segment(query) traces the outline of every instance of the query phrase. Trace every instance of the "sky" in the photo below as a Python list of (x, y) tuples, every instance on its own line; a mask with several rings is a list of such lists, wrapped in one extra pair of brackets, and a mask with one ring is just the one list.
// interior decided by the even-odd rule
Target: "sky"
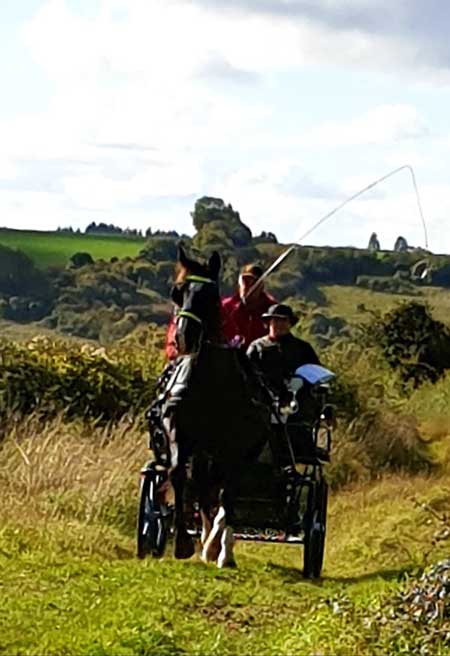
[[(191, 215), (196, 199), (204, 195), (220, 197), (236, 209), (255, 234), (272, 230), (282, 242), (293, 242), (341, 202), (375, 180), (406, 163), (414, 167), (432, 252), (450, 252), (450, 181), (449, 177), (450, 123), (450, 3), (439, 0), (159, 0), (1, 0), (0, 11), (0, 226), (22, 229), (51, 230), (63, 225), (84, 229), (91, 220), (140, 229), (172, 229), (193, 234)], [(377, 232), (382, 248), (391, 248), (401, 233), (412, 246), (426, 245), (410, 173), (405, 169), (352, 202), (307, 237), (306, 244), (366, 246), (372, 231)]]

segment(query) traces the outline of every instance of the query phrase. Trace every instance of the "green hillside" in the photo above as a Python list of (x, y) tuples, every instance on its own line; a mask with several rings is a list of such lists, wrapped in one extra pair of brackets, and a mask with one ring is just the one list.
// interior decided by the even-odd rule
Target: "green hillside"
[(135, 257), (145, 242), (144, 238), (126, 237), (118, 235), (107, 236), (90, 234), (75, 234), (60, 232), (47, 232), (0, 229), (0, 245), (20, 250), (32, 260), (38, 268), (44, 269), (51, 266), (65, 267), (72, 255), (77, 252), (89, 252), (94, 259), (103, 259), (108, 260), (112, 257)]
[[(26, 324), (37, 321), (42, 328), (88, 339), (99, 340), (104, 344), (120, 339), (151, 323), (166, 325), (171, 311), (170, 294), (177, 254), (177, 234), (173, 231), (151, 234), (144, 240), (131, 235), (94, 233), (80, 235), (66, 232), (47, 233), (0, 230), (0, 319)], [(309, 246), (301, 245), (266, 281), (267, 288), (278, 301), (290, 301), (302, 317), (302, 327), (318, 346), (325, 346), (337, 337), (350, 336), (352, 325), (370, 319), (372, 309), (385, 310), (405, 300), (429, 303), (435, 316), (446, 322), (450, 284), (450, 256), (432, 254), (422, 250), (387, 251)], [(194, 236), (182, 236), (186, 249), (195, 257), (205, 257), (217, 249), (222, 256), (221, 293), (226, 296), (235, 290), (240, 267), (254, 261), (267, 269), (285, 249), (272, 232), (254, 235), (232, 206), (217, 198), (203, 197), (196, 201), (192, 215)]]

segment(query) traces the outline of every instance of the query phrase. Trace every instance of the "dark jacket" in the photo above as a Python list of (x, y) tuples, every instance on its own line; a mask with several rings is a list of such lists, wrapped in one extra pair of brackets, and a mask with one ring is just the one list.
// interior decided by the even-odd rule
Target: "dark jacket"
[(252, 342), (247, 351), (247, 355), (250, 360), (263, 375), (266, 380), (269, 384), (277, 393), (281, 393), (284, 387), (284, 381), (292, 375), (297, 368), (305, 364), (319, 364), (319, 359), (311, 345), (307, 342), (296, 337), (290, 333), (277, 340), (273, 340), (267, 335)]

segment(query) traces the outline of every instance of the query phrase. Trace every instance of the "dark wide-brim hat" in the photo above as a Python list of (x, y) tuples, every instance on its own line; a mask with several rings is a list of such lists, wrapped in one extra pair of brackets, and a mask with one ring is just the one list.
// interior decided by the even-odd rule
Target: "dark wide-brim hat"
[(298, 317), (295, 315), (290, 306), (283, 304), (274, 304), (269, 307), (269, 309), (262, 315), (262, 319), (268, 321), (274, 318), (288, 319), (291, 325), (295, 325), (298, 321)]

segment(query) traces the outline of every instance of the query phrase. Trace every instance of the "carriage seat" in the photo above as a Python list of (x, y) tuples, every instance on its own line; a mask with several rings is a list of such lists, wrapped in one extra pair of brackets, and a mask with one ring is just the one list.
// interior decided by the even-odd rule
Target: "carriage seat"
[[(333, 422), (333, 413), (331, 407), (326, 404), (329, 393), (329, 383), (335, 378), (335, 374), (321, 365), (309, 364), (297, 368), (287, 383), (287, 388), (289, 395), (284, 405), (279, 408), (279, 415), (289, 436), (294, 453), (295, 461), (304, 464), (316, 464), (320, 461), (325, 462), (329, 461), (330, 436), (330, 428)], [(318, 436), (324, 436), (327, 438), (321, 444)]]

